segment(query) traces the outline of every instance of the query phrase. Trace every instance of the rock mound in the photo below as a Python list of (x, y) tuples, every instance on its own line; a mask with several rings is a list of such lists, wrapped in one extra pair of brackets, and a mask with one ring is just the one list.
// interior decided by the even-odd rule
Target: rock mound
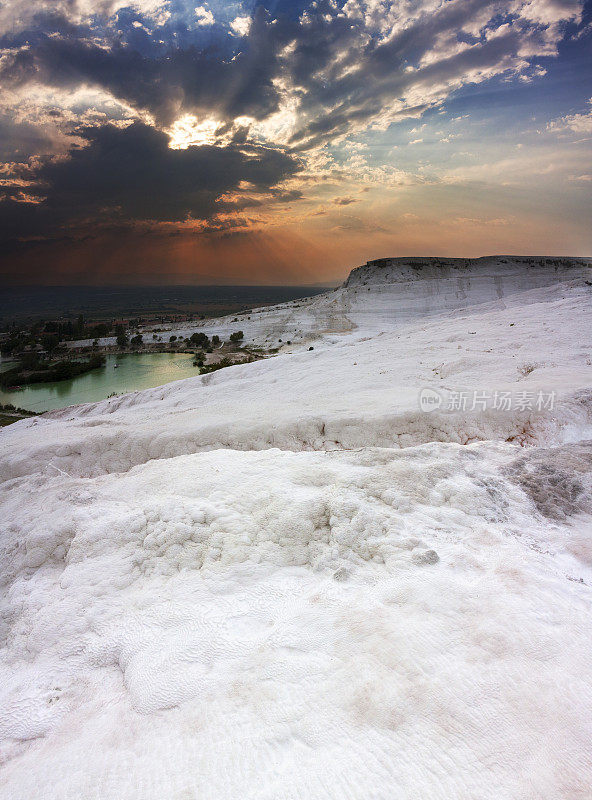
[[(445, 279), (495, 276), (527, 278), (531, 283), (531, 288), (581, 276), (589, 270), (591, 264), (590, 259), (566, 257), (515, 256), (500, 255), (475, 258), (407, 257), (374, 259), (352, 271), (343, 285), (346, 288), (373, 284), (398, 283), (426, 279)], [(547, 282), (540, 283), (545, 277)]]

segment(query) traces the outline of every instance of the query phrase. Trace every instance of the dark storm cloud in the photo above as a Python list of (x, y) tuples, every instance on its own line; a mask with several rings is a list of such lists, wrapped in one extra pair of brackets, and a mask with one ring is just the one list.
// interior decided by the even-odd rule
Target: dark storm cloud
[(273, 198), (275, 200), (279, 202), (291, 202), (303, 199), (303, 195), (302, 191), (295, 189), (291, 190), (271, 190), (270, 194)]
[[(228, 209), (235, 209), (242, 204), (221, 197), (238, 189), (242, 182), (247, 183), (252, 194), (267, 192), (300, 169), (298, 160), (280, 151), (261, 146), (230, 144), (224, 147), (210, 145), (190, 146), (181, 150), (170, 150), (168, 136), (140, 122), (122, 129), (110, 125), (87, 129), (81, 132), (88, 146), (72, 149), (68, 158), (57, 160), (44, 159), (31, 167), (17, 167), (11, 174), (13, 182), (3, 187), (4, 200), (0, 205), (2, 228), (7, 239), (42, 236), (87, 224), (91, 220), (108, 224), (138, 220), (164, 221), (207, 220)], [(17, 202), (20, 192), (44, 197), (43, 202)]]
[(40, 126), (27, 123), (19, 123), (14, 120), (12, 114), (0, 112), (0, 163), (11, 161), (17, 157), (22, 160), (41, 153), (51, 152), (55, 144), (44, 128)]
[(213, 112), (221, 119), (231, 120), (241, 115), (261, 119), (278, 109), (278, 94), (272, 80), (279, 72), (278, 51), (286, 37), (276, 26), (270, 26), (266, 13), (262, 8), (255, 13), (249, 34), (242, 48), (236, 52), (237, 40), (227, 32), (205, 44), (202, 32), (185, 30), (186, 45), (180, 48), (178, 38), (165, 33), (166, 40), (129, 25), (124, 30), (105, 27), (99, 30), (74, 26), (62, 17), (45, 15), (34, 18), (32, 29), (1, 37), (0, 47), (7, 51), (0, 70), (0, 82), (12, 89), (21, 88), (32, 82), (60, 88), (74, 88), (82, 84), (97, 86), (137, 109), (150, 112), (160, 124), (166, 125), (185, 112)]
[[(570, 20), (582, 6), (575, 0), (541, 0), (539, 6), (499, 0), (455, 0), (438, 5), (430, 0), (415, 3), (413, 16), (398, 18), (398, 4), (385, 4), (373, 23), (368, 7), (350, 0), (343, 9), (329, 0), (310, 4), (301, 18), (295, 13), (303, 4), (275, 3), (273, 13), (257, 5), (248, 34), (237, 38), (226, 22), (197, 27), (193, 4), (175, 2), (169, 6), (174, 13), (158, 25), (137, 9), (123, 8), (112, 17), (97, 15), (85, 23), (68, 18), (67, 5), (60, 4), (61, 14), (44, 10), (31, 14), (24, 29), (5, 34), (0, 44), (6, 50), (0, 71), (0, 81), (14, 90), (33, 82), (66, 89), (84, 85), (97, 86), (139, 111), (152, 113), (158, 124), (167, 126), (184, 113), (212, 116), (223, 122), (243, 116), (264, 120), (279, 109), (283, 91), (298, 97), (298, 121), (291, 143), (306, 150), (368, 123), (392, 105), (400, 105), (402, 115), (418, 115), (465, 82), (486, 80), (507, 70), (523, 70), (530, 58), (551, 53), (556, 33), (548, 20)], [(380, 25), (392, 13), (392, 29)]]

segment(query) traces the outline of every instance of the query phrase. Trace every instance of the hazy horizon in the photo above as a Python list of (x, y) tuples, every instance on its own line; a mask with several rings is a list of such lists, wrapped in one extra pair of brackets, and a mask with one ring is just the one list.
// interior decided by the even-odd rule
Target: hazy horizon
[(151, 286), (129, 285), (91, 286), (74, 285), (66, 286), (20, 286), (5, 287), (0, 296), (0, 324), (10, 324), (19, 321), (66, 317), (73, 318), (80, 314), (91, 319), (104, 319), (180, 315), (208, 316), (217, 317), (224, 314), (232, 314), (244, 309), (276, 304), (318, 294), (333, 287), (319, 286), (212, 285), (177, 285), (164, 284)]
[(183, 282), (170, 280), (167, 273), (162, 275), (163, 280), (157, 280), (159, 275), (153, 276), (153, 281), (105, 282), (86, 282), (73, 281), (66, 283), (45, 283), (41, 280), (20, 283), (4, 280), (4, 290), (94, 289), (108, 290), (154, 288), (247, 288), (335, 288), (345, 281), (352, 269), (370, 262), (393, 258), (425, 259), (443, 259), (474, 260), (478, 259), (511, 257), (530, 258), (561, 258), (570, 259), (577, 258), (592, 259), (592, 247), (589, 252), (580, 253), (552, 252), (513, 252), (483, 253), (479, 255), (462, 255), (438, 253), (381, 254), (349, 265), (341, 270), (337, 277), (323, 281), (305, 282), (284, 282), (268, 283), (260, 281), (225, 281), (215, 276), (202, 276), (200, 280)]

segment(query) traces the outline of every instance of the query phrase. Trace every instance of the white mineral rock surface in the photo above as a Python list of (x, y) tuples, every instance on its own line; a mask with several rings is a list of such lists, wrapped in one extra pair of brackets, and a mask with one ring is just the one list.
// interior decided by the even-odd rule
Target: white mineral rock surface
[[(0, 432), (1, 528), (0, 797), (4, 800), (433, 800), (589, 800), (592, 783), (592, 272), (586, 260), (507, 257), (474, 260), (392, 259), (355, 269), (341, 289), (310, 299), (184, 330), (226, 334), (239, 327), (254, 342), (293, 341), (275, 357), (98, 403), (64, 409), (9, 426)], [(436, 398), (428, 413), (419, 406), (422, 388)]]

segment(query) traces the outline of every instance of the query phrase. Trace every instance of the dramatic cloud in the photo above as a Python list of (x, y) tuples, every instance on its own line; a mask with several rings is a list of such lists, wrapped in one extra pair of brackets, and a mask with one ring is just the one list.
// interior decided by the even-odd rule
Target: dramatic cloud
[(189, 111), (228, 120), (243, 116), (262, 119), (277, 110), (280, 101), (272, 80), (277, 71), (275, 50), (268, 47), (268, 31), (262, 18), (253, 24), (248, 51), (235, 54), (211, 52), (208, 48), (200, 50), (193, 43), (182, 49), (163, 45), (145, 32), (132, 27), (131, 31), (138, 42), (126, 41), (131, 37), (107, 27), (100, 38), (91, 28), (73, 32), (71, 23), (53, 16), (42, 32), (37, 29), (4, 37), (5, 55), (0, 65), (0, 81), (13, 92), (35, 85), (72, 90), (82, 85), (98, 87), (110, 93), (113, 97), (134, 107), (138, 113), (148, 113), (161, 124), (170, 124), (180, 115)]
[[(517, 148), (528, 131), (562, 143), (589, 135), (590, 114), (585, 102), (592, 93), (588, 74), (569, 73), (569, 56), (584, 64), (580, 49), (590, 41), (590, 8), (581, 0), (279, 0), (270, 3), (170, 0), (14, 0), (0, 5), (0, 219), (6, 242), (91, 236), (94, 229), (123, 231), (140, 226), (191, 225), (194, 236), (293, 225), (318, 225), (329, 208), (340, 220), (326, 219), (327, 230), (382, 232), (390, 230), (388, 216), (394, 190), (405, 191), (413, 204), (417, 186), (430, 205), (429, 187), (482, 180), (490, 164), (537, 161), (539, 153), (494, 153), (496, 142), (511, 138)], [(540, 114), (534, 100), (518, 128), (516, 110), (527, 90), (553, 80), (553, 64), (567, 65), (552, 96), (561, 99)], [(585, 185), (590, 166), (575, 167), (566, 153), (554, 163), (567, 164), (565, 176), (574, 192)], [(489, 128), (474, 129), (483, 113), (500, 107), (500, 97), (508, 98), (508, 111)], [(343, 221), (344, 207), (356, 203), (356, 221)], [(458, 207), (454, 219), (470, 220), (470, 209)], [(498, 209), (488, 209), (484, 218), (498, 219)], [(447, 109), (460, 103), (456, 118)], [(379, 206), (384, 219), (375, 220)]]
[(263, 121), (289, 106), (296, 110), (291, 140), (308, 147), (370, 124), (382, 125), (437, 105), (462, 84), (483, 82), (496, 75), (536, 75), (535, 58), (555, 54), (559, 26), (578, 17), (582, 5), (574, 0), (538, 2), (465, 0), (380, 3), (351, 0), (341, 7), (330, 0), (319, 0), (295, 19), (280, 14), (276, 19), (260, 5), (252, 16), (240, 15), (219, 24), (208, 42), (202, 28), (213, 26), (216, 17), (208, 6), (193, 7), (191, 20), (171, 16), (174, 4), (162, 4), (165, 20), (157, 27), (144, 15), (155, 12), (155, 3), (148, 9), (139, 4), (108, 17), (120, 4), (105, 4), (105, 17), (68, 14), (63, 5), (51, 13), (44, 8), (23, 18), (23, 26), (6, 31), (3, 38), (5, 52), (0, 77), (13, 91), (33, 83), (62, 88), (85, 84), (99, 87), (164, 125), (189, 112), (231, 122), (239, 117)]
[(67, 158), (42, 160), (29, 166), (15, 165), (3, 183), (5, 230), (8, 237), (33, 237), (58, 231), (62, 234), (77, 225), (95, 226), (103, 223), (116, 224), (141, 220), (167, 222), (193, 220), (208, 220), (220, 213), (257, 203), (251, 197), (241, 200), (240, 193), (234, 200), (230, 196), (246, 184), (251, 195), (268, 192), (300, 169), (297, 160), (279, 151), (256, 145), (233, 144), (223, 147), (208, 145), (171, 149), (167, 135), (139, 122), (123, 129), (110, 125), (80, 131), (86, 146), (73, 149)]

